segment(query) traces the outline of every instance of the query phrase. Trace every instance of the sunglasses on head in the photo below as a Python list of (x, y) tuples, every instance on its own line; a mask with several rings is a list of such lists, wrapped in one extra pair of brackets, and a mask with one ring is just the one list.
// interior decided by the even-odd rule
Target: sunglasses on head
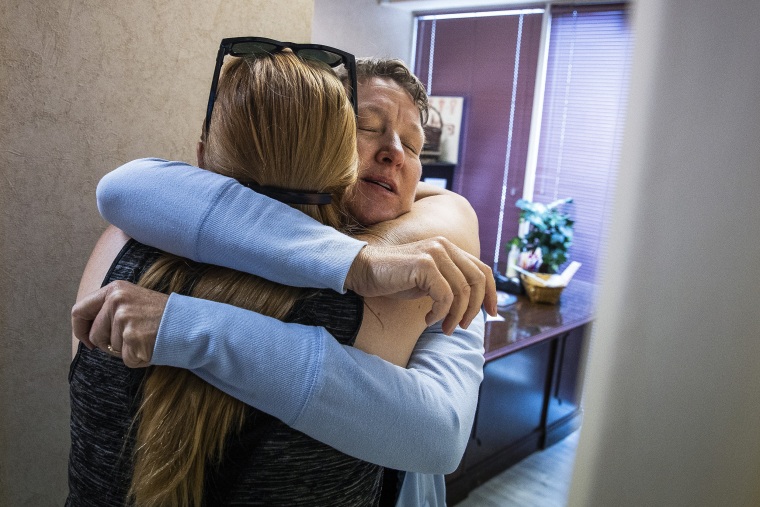
[(356, 65), (354, 55), (332, 47), (316, 44), (300, 44), (289, 42), (282, 42), (271, 39), (259, 37), (238, 37), (234, 38), (226, 38), (222, 40), (218, 51), (204, 124), (204, 134), (208, 134), (220, 74), (225, 55), (240, 57), (254, 57), (275, 54), (285, 49), (289, 49), (302, 59), (322, 62), (331, 67), (336, 67), (343, 64), (348, 74), (351, 88), (350, 98), (355, 114), (358, 110), (356, 88), (357, 90)]

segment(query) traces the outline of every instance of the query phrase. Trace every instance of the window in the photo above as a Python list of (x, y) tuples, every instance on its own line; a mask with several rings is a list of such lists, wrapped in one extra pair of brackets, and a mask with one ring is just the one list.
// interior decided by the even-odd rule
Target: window
[(528, 11), (509, 11), (477, 17), (439, 18), (435, 16), (418, 17), (415, 72), (427, 86), (429, 95), (463, 96), (465, 108), (458, 165), (455, 171), (453, 189), (468, 199), (478, 215), (481, 241), (481, 259), (490, 266), (500, 261), (495, 252), (503, 247), (503, 242), (517, 234), (519, 211), (514, 204), (522, 195), (542, 19), (542, 11)]
[[(462, 144), (453, 189), (470, 200), (480, 219), (481, 259), (503, 273), (506, 267), (505, 243), (518, 233), (519, 210), (514, 205), (519, 197), (547, 203), (559, 198), (574, 197), (574, 203), (567, 208), (576, 221), (575, 240), (569, 257), (585, 264), (576, 276), (591, 282), (597, 277), (597, 260), (603, 255), (607, 226), (611, 212), (624, 119), (632, 38), (623, 5), (568, 8), (553, 7), (550, 14), (539, 10), (509, 11), (461, 15), (418, 16), (414, 70), (433, 95), (465, 96)], [(543, 24), (544, 16), (551, 15), (551, 24)], [(546, 73), (539, 72), (545, 62)]]
[(584, 266), (577, 274), (578, 279), (593, 281), (597, 278), (598, 264), (603, 260), (608, 226), (611, 216), (627, 99), (632, 42), (625, 11), (621, 8), (614, 10), (596, 8), (583, 11), (553, 9), (542, 120), (532, 200), (545, 203), (571, 196), (575, 201), (567, 207), (575, 221), (574, 242), (570, 249), (569, 258), (581, 262)]

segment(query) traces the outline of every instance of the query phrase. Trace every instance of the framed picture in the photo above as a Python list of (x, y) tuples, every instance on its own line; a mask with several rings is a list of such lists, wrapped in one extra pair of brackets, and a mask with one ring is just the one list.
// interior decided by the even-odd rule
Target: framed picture
[(457, 164), (462, 126), (464, 97), (436, 96), (429, 96), (429, 103), (431, 107), (429, 125), (434, 124), (438, 121), (436, 117), (440, 114), (440, 126), (441, 130), (439, 154), (437, 160), (439, 162), (445, 162)]

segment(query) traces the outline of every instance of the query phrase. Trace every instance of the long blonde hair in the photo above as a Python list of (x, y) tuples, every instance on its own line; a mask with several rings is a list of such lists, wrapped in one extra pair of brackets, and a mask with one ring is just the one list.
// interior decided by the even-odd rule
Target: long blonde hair
[[(328, 205), (293, 205), (298, 209), (327, 225), (342, 227), (346, 222), (342, 201), (345, 190), (355, 180), (357, 163), (354, 113), (341, 83), (328, 67), (301, 59), (288, 51), (257, 58), (237, 58), (228, 63), (220, 80), (204, 156), (206, 169), (238, 179), (261, 185), (332, 194), (333, 203)], [(135, 420), (137, 426), (132, 481), (128, 500), (139, 506), (202, 505), (206, 467), (221, 462), (225, 442), (229, 435), (242, 429), (246, 405), (208, 384), (187, 370), (159, 366), (152, 367), (144, 383), (142, 403)], [(291, 309), (301, 290), (279, 285), (257, 277), (164, 254), (157, 260), (140, 280), (140, 285), (165, 292), (183, 292), (196, 297), (224, 302), (282, 319)]]

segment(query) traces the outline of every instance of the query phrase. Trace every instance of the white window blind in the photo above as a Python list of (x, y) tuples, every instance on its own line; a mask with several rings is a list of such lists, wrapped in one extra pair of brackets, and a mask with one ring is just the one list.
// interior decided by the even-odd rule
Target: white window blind
[(576, 276), (579, 280), (596, 281), (603, 263), (608, 226), (610, 221), (626, 110), (632, 42), (626, 11), (622, 8), (616, 11), (607, 7), (585, 10), (553, 9), (543, 111), (533, 201), (546, 203), (571, 196), (575, 201), (566, 207), (575, 221), (575, 236), (568, 257), (585, 265)]

